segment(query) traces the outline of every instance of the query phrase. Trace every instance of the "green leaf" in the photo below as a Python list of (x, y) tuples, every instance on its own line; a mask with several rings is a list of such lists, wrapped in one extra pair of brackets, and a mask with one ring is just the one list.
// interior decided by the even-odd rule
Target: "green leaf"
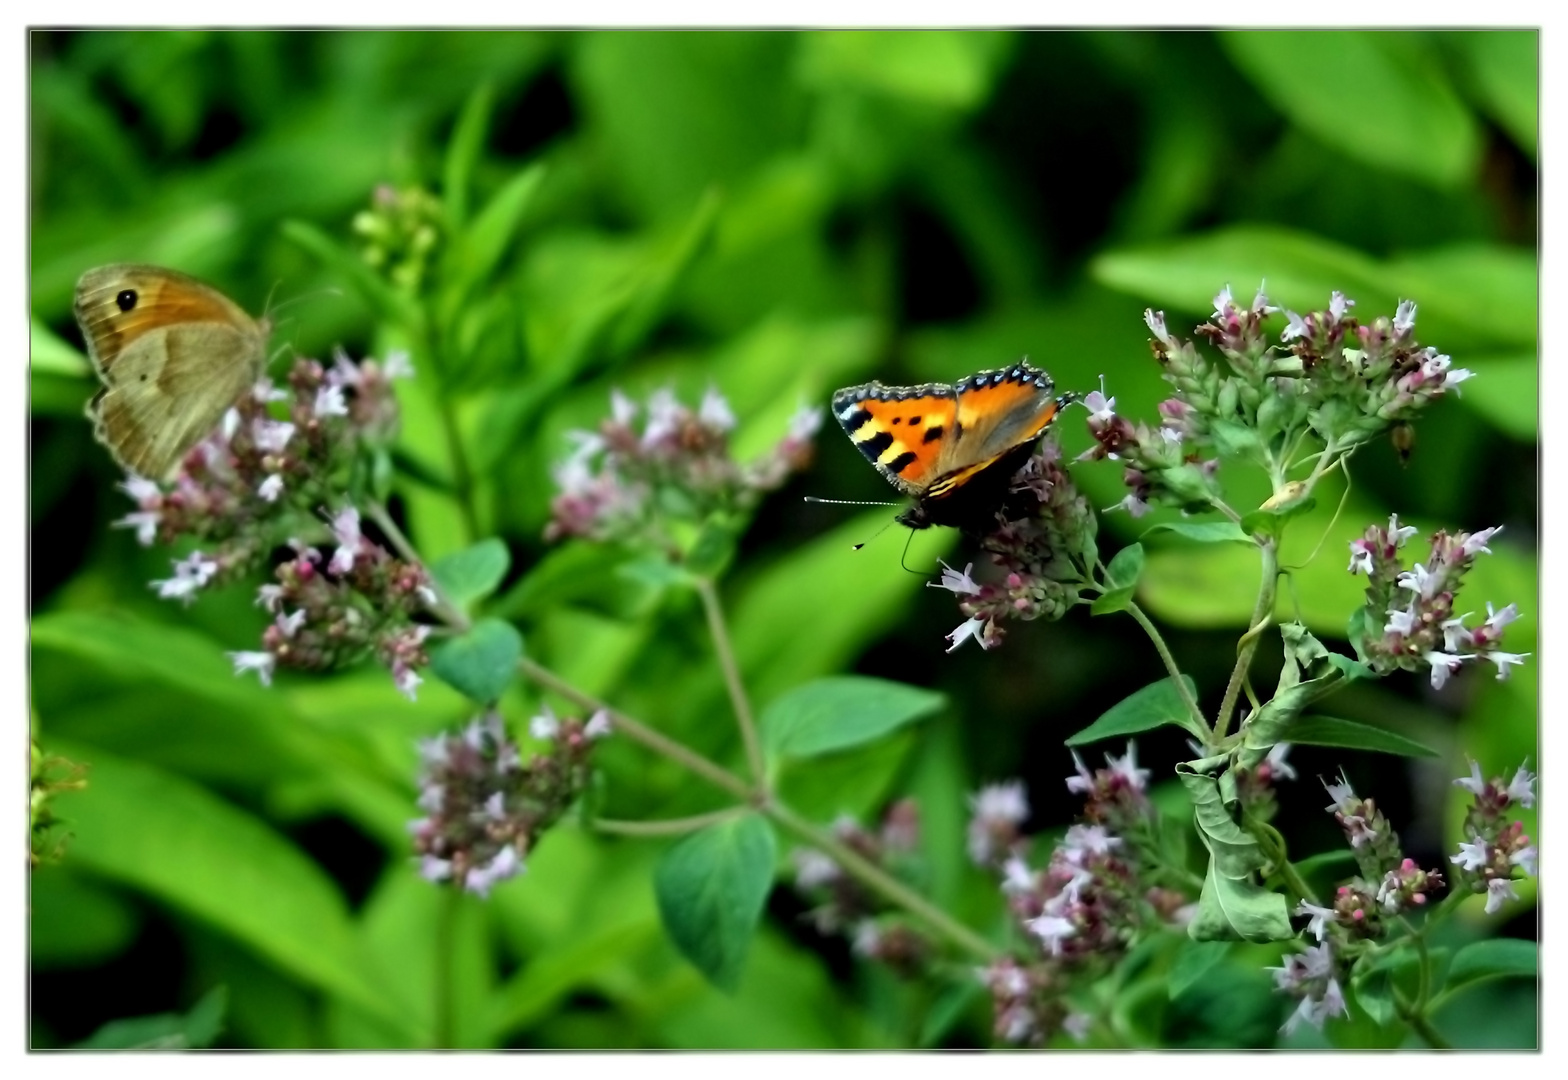
[[(1077, 746), (1116, 736), (1140, 733), (1168, 724), (1179, 725), (1201, 739), (1205, 733), (1189, 712), (1174, 682), (1167, 678), (1140, 689), (1110, 708), (1092, 723), (1065, 740), (1065, 745)], [(1189, 676), (1183, 675), (1182, 680), (1190, 695), (1196, 698), (1196, 685)]]
[(1267, 861), (1254, 837), (1243, 829), (1233, 818), (1227, 793), (1223, 791), (1219, 780), (1198, 770), (1206, 761), (1177, 764), (1177, 773), (1193, 805), (1194, 820), (1200, 835), (1209, 851), (1211, 870), (1217, 869), (1221, 875), (1236, 880), (1248, 879), (1254, 871), (1261, 870)]
[(1370, 1019), (1380, 1025), (1386, 1025), (1395, 1017), (1394, 987), (1391, 973), (1387, 968), (1358, 965), (1351, 979), (1351, 984), (1357, 1003)]
[(34, 317), (30, 321), (30, 367), (34, 374), (42, 372), (71, 377), (84, 378), (91, 374), (90, 364), (84, 355)]
[(1536, 355), (1465, 358), (1465, 366), (1476, 373), (1476, 378), (1466, 381), (1459, 399), (1469, 409), (1511, 438), (1526, 443), (1536, 443), (1538, 439), (1539, 385), (1539, 364)]
[(483, 147), (494, 97), (492, 85), (486, 81), (477, 85), (465, 102), (451, 135), (443, 171), (442, 200), (448, 224), (455, 230), (462, 230), (466, 223), (473, 174)]
[(490, 537), (464, 550), (449, 554), (435, 561), (430, 567), (430, 573), (441, 590), (452, 603), (466, 611), (474, 601), (490, 595), (500, 584), (510, 566), (510, 556), (505, 543), (498, 538)]
[(1136, 591), (1134, 587), (1126, 587), (1109, 590), (1090, 603), (1090, 615), (1095, 616), (1114, 613), (1125, 610), (1131, 605)]
[(656, 899), (666, 930), (681, 953), (716, 987), (732, 993), (739, 985), (746, 957), (772, 882), (777, 845), (770, 825), (758, 815), (751, 814), (710, 826), (676, 843), (659, 863), (654, 876)]
[(54, 748), (74, 760), (92, 763), (90, 786), (60, 798), (61, 813), (69, 818), (74, 835), (69, 855), (73, 865), (129, 886), (213, 926), (241, 942), (285, 972), (398, 1023), (402, 1015), (367, 978), (347, 905), (331, 879), (302, 851), (262, 821), (175, 774), (120, 759), (97, 748), (60, 744)]
[(1537, 943), (1516, 938), (1495, 938), (1469, 944), (1456, 953), (1450, 966), (1444, 990), (1450, 992), (1467, 984), (1487, 979), (1504, 977), (1537, 978), (1539, 973), (1539, 947)]
[(1487, 30), (1453, 35), (1468, 55), (1471, 82), (1485, 109), (1532, 158), (1536, 157), (1538, 133), (1539, 59), (1539, 32), (1535, 30)]
[(977, 979), (965, 979), (940, 991), (928, 1010), (921, 1024), (917, 1045), (921, 1049), (929, 1049), (936, 1046), (955, 1027), (965, 1014), (982, 996), (982, 988)]
[(514, 176), (496, 193), (477, 216), (462, 238), (462, 259), (458, 274), (460, 285), (457, 295), (466, 295), (491, 275), (507, 252), (514, 247), (518, 230), (539, 189), (546, 171), (544, 165), (533, 165)]
[(1184, 942), (1173, 963), (1167, 981), (1168, 996), (1174, 999), (1201, 980), (1207, 973), (1224, 959), (1230, 947), (1226, 941), (1201, 941), (1190, 938)]
[(1196, 941), (1224, 941), (1240, 939), (1259, 943), (1291, 939), (1296, 934), (1290, 925), (1284, 897), (1246, 879), (1231, 878), (1221, 874), (1212, 862), (1203, 884), (1198, 912), (1189, 926), (1189, 936)]
[(208, 992), (186, 1014), (168, 1013), (111, 1021), (76, 1045), (75, 1049), (122, 1050), (166, 1050), (203, 1049), (210, 1046), (222, 1030), (228, 995), (227, 988), (220, 985)]
[(944, 695), (896, 682), (861, 676), (832, 676), (804, 684), (773, 701), (763, 713), (760, 723), (764, 743), (772, 754), (783, 757), (803, 758), (825, 754), (870, 742), (941, 709), (945, 704)]
[(1334, 717), (1313, 715), (1299, 717), (1287, 727), (1283, 740), (1294, 744), (1322, 746), (1382, 752), (1409, 757), (1440, 757), (1437, 751), (1404, 736), (1363, 723)]
[(705, 520), (685, 553), (684, 566), (689, 573), (712, 579), (722, 574), (734, 557), (743, 523), (725, 514), (713, 514)]
[(1134, 543), (1118, 551), (1106, 567), (1106, 582), (1113, 588), (1126, 588), (1135, 586), (1141, 576), (1144, 564), (1144, 552), (1141, 544)]
[(356, 254), (339, 244), (337, 240), (313, 224), (297, 220), (288, 220), (280, 226), (282, 235), (313, 256), (353, 290), (376, 317), (398, 325), (414, 326), (419, 324), (418, 311), (381, 278)]
[(1373, 166), (1410, 176), (1441, 188), (1456, 188), (1476, 175), (1483, 143), (1479, 126), (1445, 80), (1438, 59), (1389, 38), (1408, 36), (1366, 31), (1240, 31), (1221, 34), (1221, 43), (1243, 73), (1294, 123), (1323, 142)]
[(497, 619), (489, 618), (480, 621), (464, 634), (441, 643), (430, 650), (431, 668), (437, 676), (476, 702), (487, 704), (496, 701), (512, 680), (523, 651), (522, 637), (512, 625)]
[(1237, 524), (1228, 520), (1216, 522), (1172, 522), (1156, 524), (1144, 532), (1143, 537), (1146, 538), (1158, 532), (1167, 531), (1200, 543), (1223, 543), (1228, 542), (1253, 543), (1252, 538)]

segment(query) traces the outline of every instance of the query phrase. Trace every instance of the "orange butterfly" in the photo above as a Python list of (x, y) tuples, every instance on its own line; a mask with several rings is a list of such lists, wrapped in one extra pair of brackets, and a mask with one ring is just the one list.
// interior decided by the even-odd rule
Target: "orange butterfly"
[(877, 382), (841, 389), (832, 396), (832, 411), (852, 441), (892, 484), (917, 501), (896, 519), (913, 530), (938, 525), (964, 528), (985, 525), (1007, 497), (1013, 476), (1033, 452), (1034, 445), (1061, 409), (1077, 395), (1055, 396), (1051, 376), (1022, 361), (1009, 369), (979, 372), (951, 385), (934, 383), (913, 387), (890, 387)]

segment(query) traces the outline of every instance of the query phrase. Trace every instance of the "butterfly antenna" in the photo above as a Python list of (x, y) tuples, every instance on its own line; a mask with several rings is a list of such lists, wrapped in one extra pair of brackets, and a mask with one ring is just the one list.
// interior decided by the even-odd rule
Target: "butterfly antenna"
[(829, 499), (811, 496), (804, 496), (803, 500), (807, 502), (825, 504), (876, 506), (895, 506), (900, 504), (890, 501), (876, 501)]

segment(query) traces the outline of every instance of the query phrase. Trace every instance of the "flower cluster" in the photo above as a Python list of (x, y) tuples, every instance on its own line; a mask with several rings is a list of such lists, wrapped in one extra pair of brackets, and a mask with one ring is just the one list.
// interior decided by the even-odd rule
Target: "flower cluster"
[(986, 649), (999, 644), (1004, 636), (1003, 620), (1058, 619), (1079, 601), (1079, 590), (1095, 557), (1096, 521), (1086, 502), (1060, 464), (1060, 449), (1049, 434), (1015, 476), (1009, 496), (997, 515), (994, 528), (980, 539), (980, 548), (994, 568), (998, 579), (979, 582), (972, 576), (973, 562), (961, 573), (946, 566), (940, 580), (926, 584), (955, 593), (966, 621), (948, 635), (949, 653), (971, 637)]
[(1399, 525), (1397, 515), (1391, 516), (1387, 527), (1370, 526), (1364, 536), (1350, 543), (1350, 572), (1368, 574), (1367, 600), (1360, 616), (1363, 634), (1359, 644), (1366, 660), (1380, 675), (1396, 669), (1429, 670), (1432, 687), (1440, 690), (1465, 661), (1480, 659), (1495, 664), (1499, 680), (1529, 655), (1506, 652), (1499, 647), (1505, 628), (1519, 616), (1517, 606), (1511, 603), (1497, 611), (1488, 601), (1486, 621), (1472, 630), (1463, 624), (1471, 613), (1455, 616), (1452, 609), (1464, 575), (1502, 527), (1489, 528), (1473, 533), (1440, 531), (1432, 535), (1428, 559), (1406, 571), (1398, 551), (1417, 529)]
[(1298, 1006), (1281, 1028), (1288, 1035), (1304, 1022), (1321, 1029), (1325, 1020), (1332, 1016), (1344, 1016), (1348, 1013), (1342, 989), (1335, 950), (1330, 943), (1325, 941), (1284, 957), (1283, 966), (1267, 969), (1274, 972), (1275, 988), (1300, 1000)]
[(681, 554), (668, 523), (672, 520), (703, 522), (712, 513), (748, 509), (764, 493), (780, 486), (791, 472), (806, 466), (823, 413), (820, 408), (803, 408), (794, 415), (786, 435), (768, 455), (744, 465), (731, 458), (728, 436), (737, 422), (727, 402), (717, 390), (710, 387), (695, 411), (682, 404), (669, 389), (656, 390), (642, 407), (616, 390), (611, 394), (611, 414), (596, 432), (578, 430), (567, 433), (575, 448), (554, 470), (558, 492), (552, 503), (552, 519), (545, 530), (546, 540), (577, 536), (600, 541), (639, 540), (652, 543), (675, 558)]
[(1002, 1042), (1040, 1044), (1062, 1029), (1082, 1040), (1087, 1031), (1087, 1018), (1071, 1009), (1066, 995), (1077, 975), (1113, 964), (1144, 926), (1183, 920), (1190, 912), (1186, 896), (1172, 890), (1144, 885), (1144, 864), (1153, 850), (1147, 845), (1153, 813), (1145, 791), (1149, 770), (1138, 769), (1132, 744), (1123, 758), (1107, 756), (1107, 768), (1090, 772), (1075, 754), (1076, 774), (1067, 779), (1068, 790), (1085, 795), (1087, 824), (1071, 825), (1042, 868), (1029, 865), (1025, 841), (1015, 831), (1028, 812), (1021, 785), (999, 785), (986, 789), (972, 801), (975, 812), (970, 828), (971, 856), (999, 872), (1006, 905), (1031, 946), (1000, 959), (977, 974), (993, 996), (996, 1038)]
[[(1164, 312), (1144, 311), (1154, 355), (1176, 395), (1159, 406), (1162, 422), (1157, 430), (1119, 417), (1103, 390), (1086, 398), (1095, 445), (1084, 457), (1125, 462), (1124, 480), (1131, 493), (1118, 505), (1138, 517), (1154, 505), (1176, 506), (1194, 512), (1218, 505), (1216, 474), (1221, 457), (1241, 458), (1268, 467), (1275, 482), (1274, 506), (1301, 497), (1345, 452), (1394, 425), (1405, 425), (1427, 405), (1474, 374), (1451, 366), (1450, 358), (1414, 340), (1416, 304), (1402, 300), (1392, 318), (1380, 317), (1365, 326), (1349, 313), (1355, 301), (1332, 292), (1327, 309), (1302, 316), (1290, 311), (1278, 344), (1272, 344), (1264, 323), (1279, 311), (1260, 288), (1249, 305), (1238, 304), (1228, 285), (1214, 299), (1214, 314), (1194, 331), (1219, 351), (1226, 363), (1217, 365), (1167, 328)], [(1325, 444), (1309, 480), (1286, 480), (1286, 473), (1298, 463), (1287, 460), (1309, 432)]]
[(418, 806), (428, 815), (408, 823), (421, 875), (432, 882), (449, 881), (484, 898), (497, 883), (519, 874), (537, 838), (569, 808), (588, 783), (591, 746), (612, 730), (607, 714), (598, 713), (586, 721), (558, 718), (547, 708), (529, 724), (531, 735), (549, 746), (525, 762), (518, 743), (508, 738), (500, 715), (492, 710), (468, 724), (460, 733), (438, 736), (422, 743)]
[[(59, 860), (68, 838), (61, 820), (54, 812), (54, 796), (60, 792), (78, 790), (87, 786), (87, 768), (58, 755), (44, 754), (35, 737), (31, 741), (30, 758), (31, 762), (29, 795), (30, 831), (29, 867)], [(37, 722), (35, 713), (33, 720), (35, 728)]]
[[(806, 916), (821, 934), (848, 934), (855, 954), (888, 965), (894, 972), (907, 977), (918, 973), (933, 955), (932, 945), (922, 933), (890, 913), (887, 903), (847, 874), (831, 856), (813, 848), (797, 848), (793, 853), (796, 890), (816, 904)], [(846, 816), (835, 821), (831, 829), (835, 838), (862, 858), (899, 876), (913, 876), (918, 873), (917, 851), (920, 837), (918, 806), (911, 798), (890, 805), (875, 833)]]
[(1531, 808), (1534, 804), (1534, 775), (1522, 765), (1506, 787), (1500, 777), (1484, 782), (1479, 764), (1472, 761), (1470, 776), (1454, 780), (1455, 785), (1471, 791), (1475, 802), (1468, 812), (1463, 827), (1467, 840), (1460, 843), (1458, 853), (1449, 860), (1459, 868), (1457, 876), (1471, 892), (1487, 894), (1486, 913), (1495, 913), (1506, 900), (1518, 898), (1513, 885), (1516, 868), (1528, 877), (1536, 874), (1537, 852), (1520, 822), (1505, 817), (1512, 806)]
[(363, 241), (362, 256), (371, 267), (383, 273), (396, 285), (408, 293), (418, 293), (442, 236), (444, 210), (439, 199), (418, 186), (398, 190), (384, 183), (375, 189), (371, 208), (360, 212), (353, 218), (352, 229)]
[(330, 526), (337, 545), (328, 559), (315, 547), (290, 539), (294, 557), (275, 567), (275, 582), (260, 586), (257, 602), (274, 616), (262, 637), (263, 650), (229, 653), (237, 673), (253, 669), (265, 685), (278, 665), (305, 670), (331, 670), (373, 653), (391, 672), (396, 687), (412, 701), (422, 678), (416, 670), (429, 662), (423, 646), (431, 627), (414, 621), (414, 615), (436, 605), (436, 596), (424, 567), (398, 559), (363, 535), (358, 511), (348, 506), (334, 515)]

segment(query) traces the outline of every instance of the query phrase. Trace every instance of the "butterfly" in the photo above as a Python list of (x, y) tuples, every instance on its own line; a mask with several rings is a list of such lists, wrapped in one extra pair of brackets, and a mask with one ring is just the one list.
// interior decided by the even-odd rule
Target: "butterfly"
[(935, 383), (911, 387), (891, 387), (875, 382), (839, 390), (832, 396), (832, 411), (852, 441), (886, 479), (916, 502), (896, 519), (913, 530), (938, 525), (968, 529), (984, 527), (1008, 497), (1013, 476), (1033, 452), (1034, 445), (1061, 409), (1077, 397), (1073, 394), (1056, 397), (1051, 376), (1022, 361), (1007, 369), (982, 371), (951, 385)]
[(73, 308), (95, 370), (104, 385), (86, 407), (97, 437), (125, 469), (148, 478), (166, 479), (188, 451), (216, 427), (224, 413), (264, 373), (269, 320), (256, 320), (216, 289), (177, 271), (147, 265), (115, 264), (88, 270), (77, 283)]

